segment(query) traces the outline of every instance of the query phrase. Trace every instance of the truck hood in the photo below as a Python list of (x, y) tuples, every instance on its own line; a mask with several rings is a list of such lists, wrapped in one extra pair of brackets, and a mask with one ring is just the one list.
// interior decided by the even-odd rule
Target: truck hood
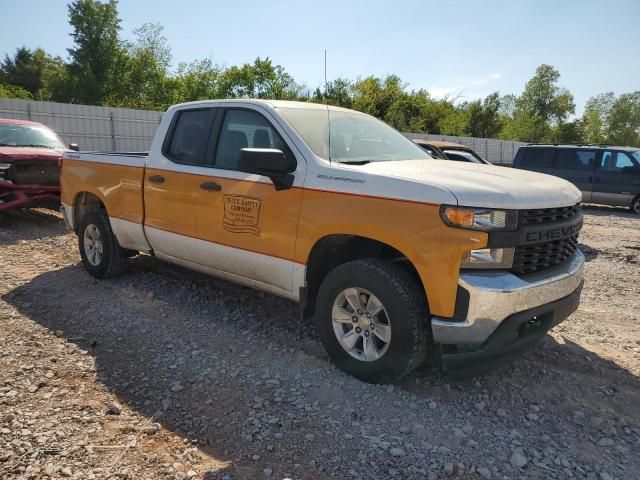
[(0, 163), (11, 163), (15, 161), (44, 160), (53, 160), (62, 159), (63, 150), (59, 150), (43, 148), (25, 147), (20, 147), (0, 146)]
[(582, 194), (573, 184), (554, 176), (505, 167), (443, 160), (407, 160), (402, 161), (374, 162), (361, 166), (362, 171), (371, 174), (398, 178), (433, 185), (441, 186), (449, 190), (457, 199), (459, 205), (478, 207), (518, 209), (547, 208), (573, 205), (581, 201)]

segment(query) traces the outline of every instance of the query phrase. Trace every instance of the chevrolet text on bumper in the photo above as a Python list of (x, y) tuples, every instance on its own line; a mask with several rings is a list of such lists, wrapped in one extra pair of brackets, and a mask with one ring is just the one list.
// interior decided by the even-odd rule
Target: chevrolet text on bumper
[(66, 225), (80, 236), (80, 252), (85, 269), (96, 278), (109, 278), (125, 270), (128, 258), (143, 251), (157, 258), (300, 302), (303, 321), (312, 321), (332, 361), (345, 371), (369, 382), (390, 382), (407, 375), (434, 353), (440, 354), (444, 368), (455, 375), (473, 375), (525, 350), (578, 308), (584, 260), (577, 244), (582, 221), (580, 192), (569, 183), (555, 177), (499, 167), (433, 159), (425, 151), (383, 123), (367, 115), (345, 109), (305, 103), (253, 100), (200, 101), (171, 107), (162, 120), (149, 153), (65, 153), (62, 175), (62, 210)]

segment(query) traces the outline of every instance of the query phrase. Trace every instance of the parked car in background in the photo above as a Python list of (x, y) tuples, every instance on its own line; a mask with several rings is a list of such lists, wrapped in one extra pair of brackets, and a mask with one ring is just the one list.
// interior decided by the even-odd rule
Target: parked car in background
[[(63, 153), (68, 149), (59, 137), (48, 127), (40, 123), (22, 120), (8, 119), (0, 119), (0, 211), (38, 205), (52, 201), (58, 203), (60, 194), (59, 180)], [(70, 149), (77, 149), (77, 145), (70, 145)]]
[(547, 175), (464, 162), (438, 161), (385, 123), (360, 112), (318, 104), (264, 100), (195, 101), (171, 107), (162, 119), (148, 155), (128, 153), (65, 153), (63, 163), (61, 208), (69, 227), (78, 234), (81, 259), (88, 273), (102, 279), (122, 273), (129, 257), (141, 251), (174, 263), (300, 302), (305, 326), (315, 321), (316, 331), (332, 360), (347, 372), (370, 382), (394, 381), (415, 369), (428, 357), (439, 355), (446, 370), (470, 376), (531, 346), (578, 308), (585, 257), (577, 247), (582, 221), (579, 190), (566, 181)]
[(450, 142), (426, 140), (419, 140), (417, 139), (413, 141), (433, 156), (434, 158), (483, 164), (492, 164), (481, 157), (471, 148), (461, 144)]
[(607, 205), (627, 207), (640, 216), (640, 148), (600, 145), (576, 145), (532, 144), (519, 148), (512, 167), (521, 169), (551, 174), (568, 180), (576, 185), (582, 192), (584, 202)]

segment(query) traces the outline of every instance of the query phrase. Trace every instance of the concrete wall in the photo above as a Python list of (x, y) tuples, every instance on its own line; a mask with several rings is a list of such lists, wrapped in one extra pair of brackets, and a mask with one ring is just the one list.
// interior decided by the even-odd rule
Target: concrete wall
[(48, 125), (67, 143), (78, 143), (82, 151), (144, 151), (148, 150), (161, 117), (161, 112), (116, 108), (11, 99), (0, 98), (0, 118), (12, 118), (36, 121)]

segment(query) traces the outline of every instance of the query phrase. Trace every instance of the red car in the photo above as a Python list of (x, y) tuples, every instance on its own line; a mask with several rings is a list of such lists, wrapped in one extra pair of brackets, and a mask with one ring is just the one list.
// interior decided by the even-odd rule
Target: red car
[(77, 150), (77, 146), (73, 144), (67, 147), (57, 135), (45, 125), (35, 122), (11, 119), (0, 119), (0, 211), (42, 204), (44, 201), (59, 200), (60, 192), (59, 179), (63, 152), (70, 149)]

